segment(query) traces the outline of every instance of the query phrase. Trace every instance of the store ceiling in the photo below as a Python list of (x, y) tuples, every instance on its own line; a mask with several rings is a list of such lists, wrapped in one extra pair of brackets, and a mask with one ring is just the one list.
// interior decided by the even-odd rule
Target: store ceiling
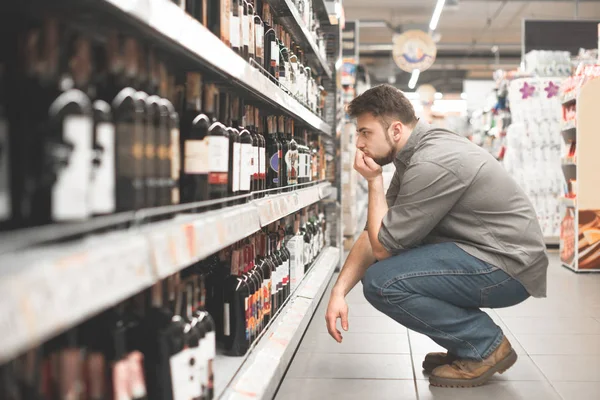
[[(521, 58), (521, 27), (523, 18), (552, 19), (573, 19), (577, 13), (581, 19), (600, 19), (600, 0), (561, 1), (557, 0), (530, 1), (516, 0), (447, 0), (436, 32), (441, 35), (438, 45), (438, 57), (433, 67), (421, 75), (418, 84), (431, 83), (441, 92), (462, 92), (462, 79), (491, 79), (493, 71), (498, 68), (513, 69), (519, 65)], [(395, 76), (396, 85), (406, 91), (410, 75), (398, 69), (391, 59), (391, 46), (394, 26), (398, 31), (413, 29), (427, 30), (437, 0), (343, 0), (346, 20), (360, 20), (360, 50), (361, 63), (367, 66), (374, 83), (388, 82), (390, 76)], [(492, 52), (492, 46), (498, 46), (499, 64)]]

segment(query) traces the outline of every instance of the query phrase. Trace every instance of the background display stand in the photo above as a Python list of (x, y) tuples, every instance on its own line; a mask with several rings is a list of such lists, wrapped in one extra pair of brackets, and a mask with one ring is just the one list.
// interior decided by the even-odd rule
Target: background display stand
[[(577, 109), (577, 122), (575, 132), (575, 138), (577, 146), (577, 156), (571, 160), (563, 158), (562, 165), (566, 180), (576, 179), (576, 199), (564, 198), (562, 210), (560, 253), (563, 266), (578, 272), (600, 272), (600, 179), (598, 175), (600, 171), (600, 158), (598, 154), (600, 147), (600, 136), (598, 131), (600, 95), (600, 79), (594, 79), (584, 84), (581, 88), (576, 99)], [(563, 131), (563, 139), (572, 140), (566, 135), (567, 131)]]

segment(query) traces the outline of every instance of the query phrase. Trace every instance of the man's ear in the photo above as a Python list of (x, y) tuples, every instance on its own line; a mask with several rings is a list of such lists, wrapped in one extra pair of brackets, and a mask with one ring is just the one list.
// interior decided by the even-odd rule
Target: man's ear
[(397, 121), (393, 123), (392, 128), (393, 132), (392, 132), (394, 140), (397, 141), (399, 141), (401, 139), (403, 131), (404, 131), (404, 125), (399, 121)]

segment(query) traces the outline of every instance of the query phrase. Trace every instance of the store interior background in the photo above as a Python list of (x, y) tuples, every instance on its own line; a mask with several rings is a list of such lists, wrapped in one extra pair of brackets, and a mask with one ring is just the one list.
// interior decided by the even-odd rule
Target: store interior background
[[(13, 10), (6, 1), (0, 5), (0, 22), (13, 36), (3, 35), (0, 63), (0, 360), (0, 400), (83, 400), (121, 398), (128, 400), (241, 400), (402, 399), (600, 400), (600, 138), (600, 0), (55, 0), (26, 0)], [(480, 388), (460, 389), (431, 388), (420, 366), (425, 353), (443, 350), (426, 337), (409, 331), (374, 309), (364, 298), (360, 283), (348, 294), (350, 328), (340, 345), (328, 335), (324, 320), (329, 294), (352, 244), (365, 227), (368, 205), (366, 181), (354, 170), (356, 127), (344, 109), (353, 98), (378, 84), (391, 84), (406, 93), (420, 118), (460, 134), (489, 151), (523, 188), (535, 206), (550, 255), (547, 299), (532, 299), (509, 309), (485, 310), (502, 328), (519, 355), (517, 365)], [(48, 115), (49, 104), (76, 85), (77, 99), (106, 101), (102, 112), (82, 112), (84, 124), (70, 128), (60, 119), (77, 111)], [(64, 175), (72, 167), (53, 146), (75, 132), (88, 134), (72, 148), (84, 173)], [(20, 207), (33, 188), (42, 193), (41, 208)], [(100, 142), (100, 124), (117, 132), (113, 142)], [(398, 61), (403, 52), (429, 57), (434, 62)], [(45, 165), (60, 165), (56, 180), (44, 179)], [(161, 107), (161, 117), (150, 122), (153, 110), (144, 101)], [(391, 164), (383, 169), (386, 187), (395, 171)], [(190, 127), (200, 114), (209, 122), (196, 130)], [(63, 202), (47, 195), (58, 186)], [(55, 185), (67, 177), (77, 184)]]

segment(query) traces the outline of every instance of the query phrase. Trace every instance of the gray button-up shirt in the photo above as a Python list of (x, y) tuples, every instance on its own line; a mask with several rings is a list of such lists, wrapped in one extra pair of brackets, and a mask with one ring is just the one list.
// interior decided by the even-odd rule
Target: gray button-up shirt
[(383, 219), (378, 236), (380, 242), (392, 255), (423, 244), (454, 242), (466, 252), (503, 270), (522, 283), (532, 296), (543, 298), (546, 294), (546, 277), (548, 262), (544, 240), (533, 206), (523, 191), (496, 160), (487, 152), (465, 138), (446, 130), (435, 128), (423, 122), (419, 121), (403, 149), (398, 153), (394, 162), (396, 171), (386, 195), (389, 210)]

